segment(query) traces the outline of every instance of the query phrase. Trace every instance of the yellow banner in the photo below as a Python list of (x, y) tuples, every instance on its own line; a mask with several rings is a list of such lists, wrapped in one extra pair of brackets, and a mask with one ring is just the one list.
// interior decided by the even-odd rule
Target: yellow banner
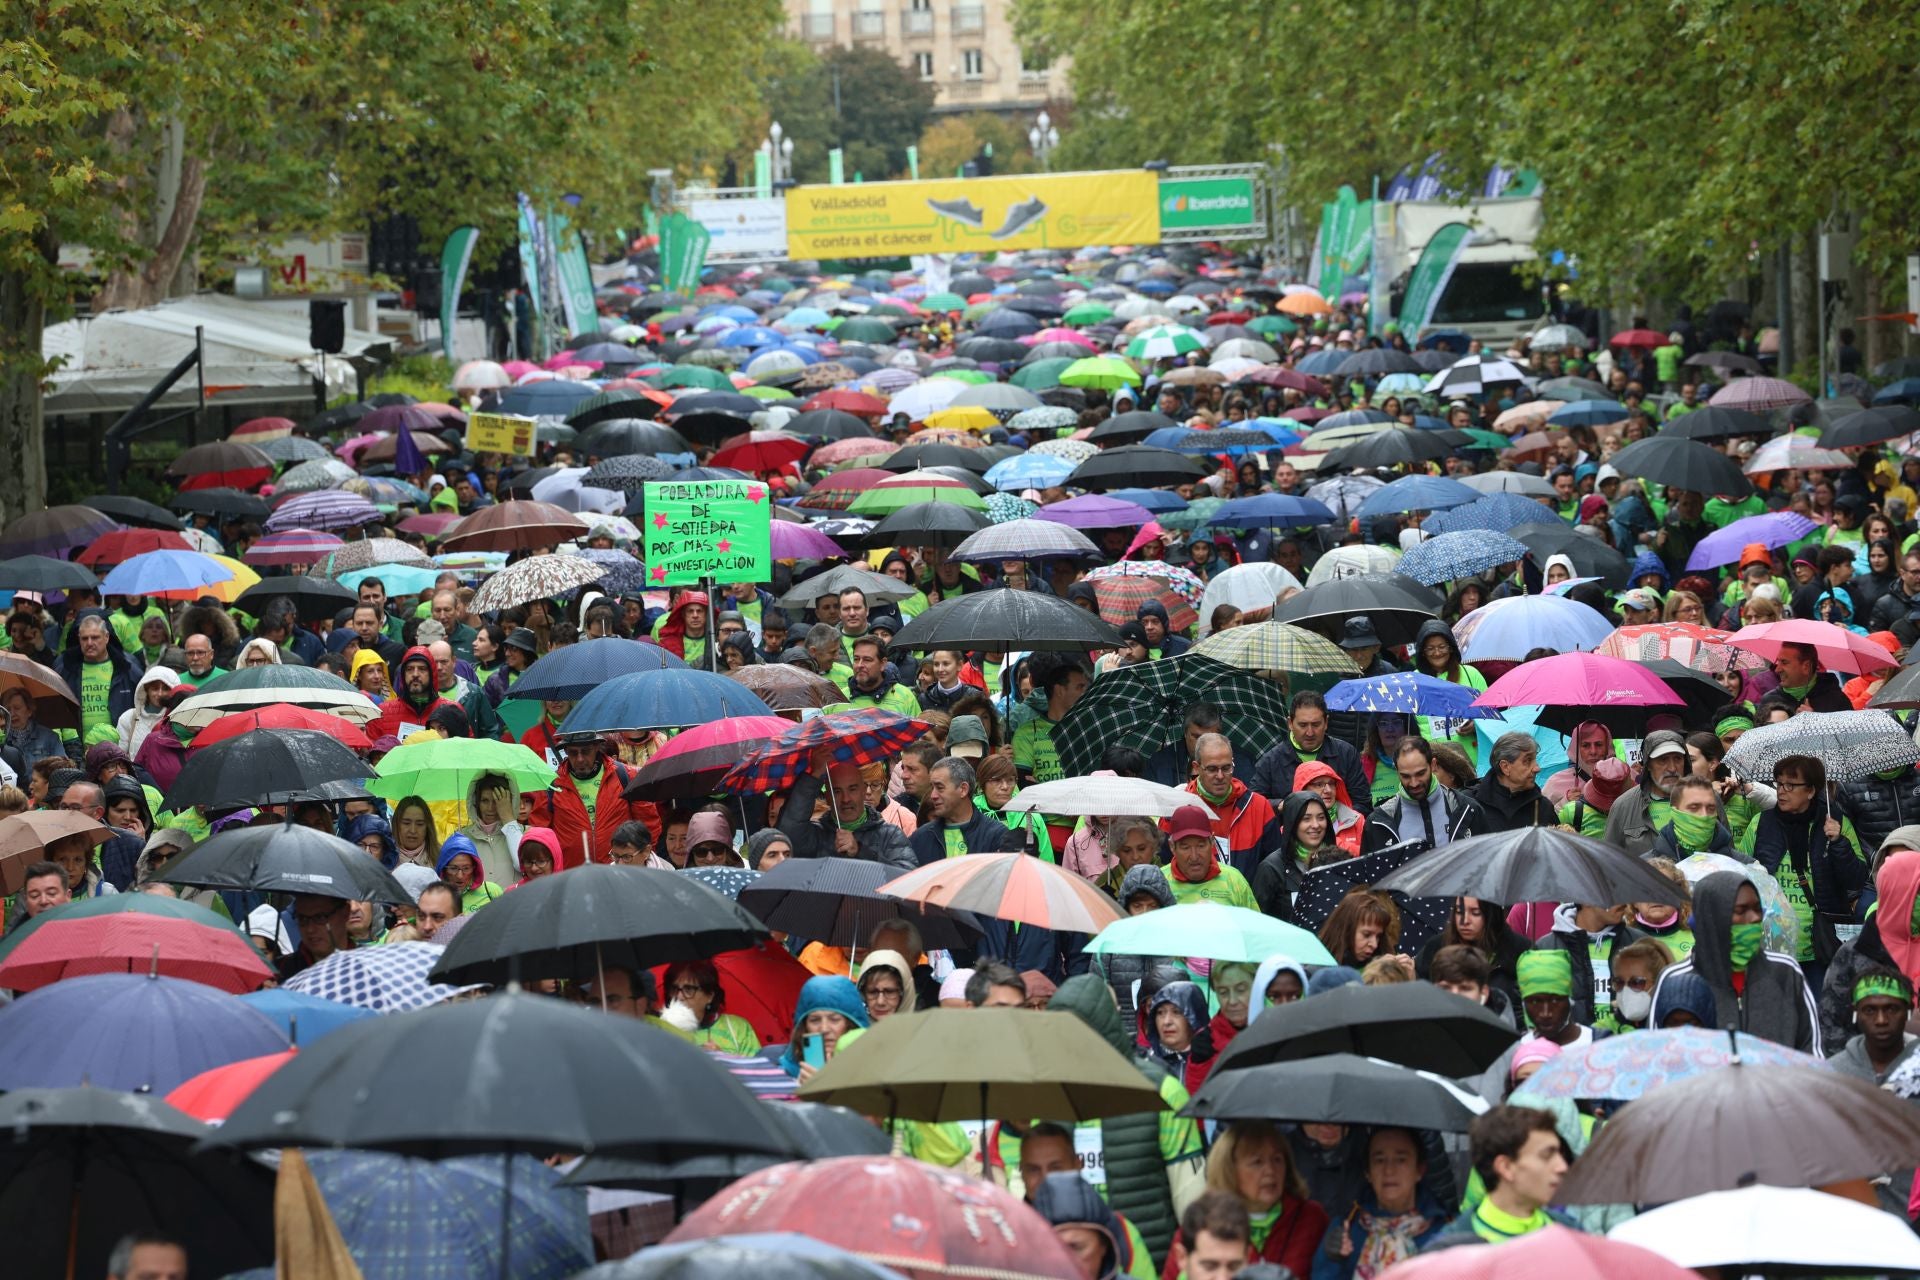
[(1160, 227), (1157, 174), (1141, 170), (799, 187), (786, 191), (788, 254), (795, 259), (859, 257), (1073, 247), (1095, 244), (1150, 244), (1159, 241)]
[(467, 451), (474, 453), (490, 452), (522, 456), (532, 456), (537, 423), (535, 418), (496, 414), (474, 413), (468, 419), (464, 440)]

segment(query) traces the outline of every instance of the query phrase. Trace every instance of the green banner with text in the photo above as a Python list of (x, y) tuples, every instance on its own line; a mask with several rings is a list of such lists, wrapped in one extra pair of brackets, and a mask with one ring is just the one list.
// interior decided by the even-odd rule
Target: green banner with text
[(1417, 341), (1422, 331), (1428, 325), (1464, 250), (1472, 238), (1472, 231), (1465, 223), (1455, 222), (1440, 227), (1429, 240), (1410, 275), (1400, 309), (1400, 328), (1409, 341)]
[(1161, 229), (1219, 229), (1226, 231), (1239, 227), (1251, 227), (1257, 223), (1256, 194), (1252, 178), (1245, 176), (1165, 179), (1159, 185)]
[(771, 578), (771, 498), (767, 486), (759, 481), (719, 481), (646, 483), (642, 493), (645, 576), (649, 588), (696, 584), (709, 577), (720, 583), (761, 582)]

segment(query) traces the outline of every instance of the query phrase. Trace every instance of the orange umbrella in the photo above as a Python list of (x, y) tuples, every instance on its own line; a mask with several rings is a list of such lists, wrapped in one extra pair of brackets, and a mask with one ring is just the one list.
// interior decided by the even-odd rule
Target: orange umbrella
[(1330, 314), (1335, 308), (1317, 293), (1300, 292), (1287, 295), (1280, 300), (1276, 308), (1279, 312), (1294, 316), (1313, 316)]
[(1055, 865), (1020, 853), (977, 853), (933, 863), (879, 886), (881, 894), (949, 909), (956, 909), (1061, 931), (1094, 934), (1123, 916), (1115, 900), (1074, 874)]

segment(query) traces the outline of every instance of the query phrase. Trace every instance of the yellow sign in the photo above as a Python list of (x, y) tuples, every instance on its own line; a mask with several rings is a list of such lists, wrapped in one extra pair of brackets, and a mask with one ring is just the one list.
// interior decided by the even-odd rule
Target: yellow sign
[(1152, 244), (1160, 239), (1158, 175), (1145, 170), (1120, 171), (798, 187), (786, 192), (788, 253), (794, 259), (888, 256), (1069, 247), (1097, 244)]
[(464, 439), (465, 448), (472, 453), (500, 453), (519, 456), (532, 456), (537, 423), (534, 418), (498, 414), (476, 413), (469, 416)]

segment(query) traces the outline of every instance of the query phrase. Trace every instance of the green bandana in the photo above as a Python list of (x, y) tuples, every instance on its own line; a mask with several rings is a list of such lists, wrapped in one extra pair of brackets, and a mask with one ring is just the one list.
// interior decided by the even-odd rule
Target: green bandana
[(1750, 923), (1734, 924), (1731, 928), (1729, 962), (1735, 972), (1745, 973), (1753, 957), (1762, 949), (1762, 925), (1757, 922)]
[(1572, 997), (1573, 979), (1570, 956), (1563, 950), (1526, 951), (1519, 955), (1516, 965), (1516, 975), (1522, 999), (1537, 995)]
[(1716, 737), (1723, 737), (1730, 732), (1751, 730), (1755, 727), (1755, 723), (1750, 717), (1743, 715), (1727, 716), (1715, 724), (1714, 731)]
[(1672, 814), (1672, 827), (1682, 855), (1700, 852), (1711, 844), (1718, 821), (1713, 816), (1690, 814), (1675, 810)]
[(1782, 685), (1781, 690), (1796, 699), (1803, 701), (1814, 685), (1815, 681), (1811, 681), (1801, 686), (1793, 687)]
[(1910, 1006), (1913, 1001), (1913, 985), (1902, 976), (1888, 973), (1874, 974), (1870, 973), (1859, 979), (1853, 987), (1852, 1002), (1856, 1005), (1869, 998), (1886, 997)]

